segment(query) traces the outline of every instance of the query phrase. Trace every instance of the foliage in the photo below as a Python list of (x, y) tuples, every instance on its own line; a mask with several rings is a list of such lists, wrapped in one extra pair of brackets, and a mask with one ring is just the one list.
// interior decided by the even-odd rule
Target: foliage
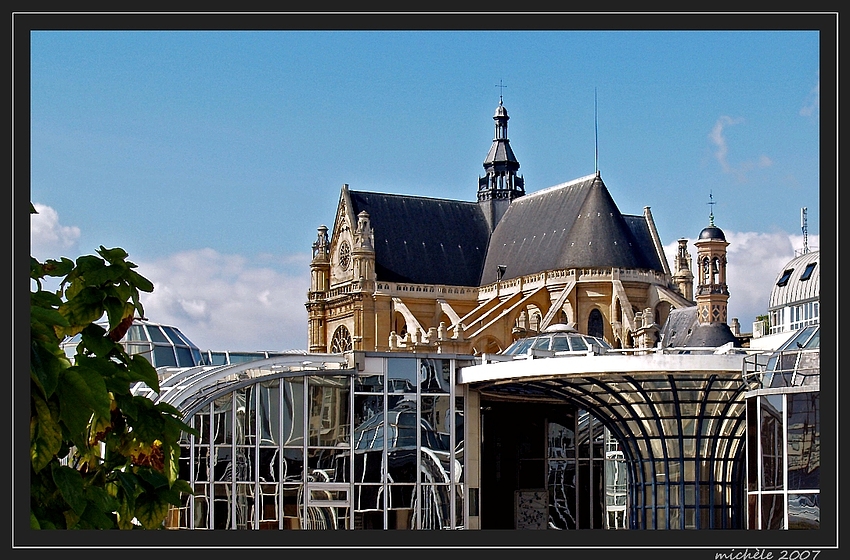
[[(119, 342), (132, 323), (135, 313), (144, 314), (139, 292), (152, 292), (154, 285), (136, 272), (124, 249), (100, 247), (96, 255), (81, 256), (74, 262), (64, 257), (42, 263), (31, 257), (31, 409), (30, 432), (31, 484), (31, 527), (35, 529), (160, 529), (171, 505), (179, 506), (181, 493), (192, 493), (188, 483), (178, 478), (179, 440), (182, 432), (197, 433), (182, 421), (180, 412), (173, 406), (131, 394), (131, 385), (141, 381), (158, 393), (158, 376), (152, 365), (140, 355), (129, 356)], [(67, 357), (61, 343), (76, 335), (81, 335), (72, 360)], [(43, 288), (47, 277), (62, 279), (55, 292)], [(105, 313), (107, 329), (99, 323)]]

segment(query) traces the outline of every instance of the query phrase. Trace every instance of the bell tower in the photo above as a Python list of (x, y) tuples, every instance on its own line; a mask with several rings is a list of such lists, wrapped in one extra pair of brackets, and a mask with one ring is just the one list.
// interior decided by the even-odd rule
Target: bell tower
[(700, 232), (699, 237), (695, 242), (697, 248), (698, 280), (696, 291), (696, 300), (698, 308), (697, 316), (699, 324), (727, 323), (727, 306), (729, 295), (726, 272), (727, 263), (726, 250), (728, 243), (722, 230), (714, 225), (713, 210), (710, 215), (709, 225)]
[(525, 194), (523, 177), (516, 174), (520, 165), (512, 150), (508, 137), (507, 128), (509, 117), (500, 94), (499, 104), (493, 117), (495, 124), (495, 135), (489, 151), (483, 163), (485, 175), (479, 178), (477, 200), (482, 209), (492, 232), (512, 201)]

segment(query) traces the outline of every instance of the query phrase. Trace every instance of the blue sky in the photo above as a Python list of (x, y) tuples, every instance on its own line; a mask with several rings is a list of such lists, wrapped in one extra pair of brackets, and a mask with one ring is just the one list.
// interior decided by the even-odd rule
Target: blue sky
[(777, 30), (465, 31), (195, 31), (33, 31), (31, 35), (31, 200), (40, 212), (31, 219), (31, 254), (40, 259), (92, 254), (98, 246), (123, 247), (156, 289), (143, 299), (148, 319), (178, 326), (203, 349), (306, 349), (306, 299), (311, 245), (319, 225), (332, 226), (342, 183), (364, 190), (473, 201), (493, 132), (493, 114), (501, 93), (510, 117), (508, 133), (529, 193), (593, 173), (597, 167), (622, 213), (639, 214), (649, 205), (663, 244), (672, 251), (681, 236), (694, 240), (712, 213), (729, 240), (729, 313), (749, 332), (756, 315), (766, 312), (770, 287), (781, 269), (803, 246), (800, 208), (807, 207), (808, 248), (820, 248), (820, 51), (818, 31)]

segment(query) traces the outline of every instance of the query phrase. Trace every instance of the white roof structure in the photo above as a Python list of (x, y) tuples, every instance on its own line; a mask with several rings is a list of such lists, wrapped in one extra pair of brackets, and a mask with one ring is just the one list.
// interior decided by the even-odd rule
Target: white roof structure
[(820, 251), (811, 251), (796, 257), (786, 264), (776, 278), (769, 298), (769, 310), (779, 309), (791, 305), (819, 299), (820, 287), (819, 275), (820, 271), (819, 261)]

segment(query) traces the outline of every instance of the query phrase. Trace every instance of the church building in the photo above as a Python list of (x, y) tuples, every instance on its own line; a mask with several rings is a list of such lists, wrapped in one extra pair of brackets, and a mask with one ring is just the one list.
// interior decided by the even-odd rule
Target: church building
[(312, 251), (311, 280), (307, 303), (309, 351), (318, 353), (351, 350), (472, 354), (498, 353), (518, 338), (538, 333), (554, 323), (569, 323), (582, 333), (606, 339), (615, 348), (655, 347), (662, 327), (672, 310), (693, 308), (687, 320), (715, 324), (726, 332), (725, 240), (709, 237), (716, 227), (705, 228), (698, 244), (700, 267), (706, 259), (714, 272), (698, 279), (695, 302), (690, 256), (681, 240), (675, 271), (670, 269), (649, 206), (639, 216), (620, 212), (599, 172), (529, 193), (508, 136), (508, 113), (501, 98), (493, 116), (495, 131), (477, 186), (477, 201), (466, 201), (364, 191), (342, 186), (332, 230), (321, 225)]

